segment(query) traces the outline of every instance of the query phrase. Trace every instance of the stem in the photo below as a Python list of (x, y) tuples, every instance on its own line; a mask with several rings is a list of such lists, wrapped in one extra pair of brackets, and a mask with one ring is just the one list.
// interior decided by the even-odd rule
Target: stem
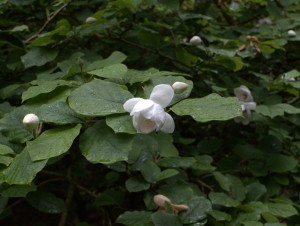
[(65, 201), (65, 205), (64, 212), (62, 214), (58, 225), (61, 226), (65, 226), (68, 216), (69, 209), (70, 209), (74, 194), (74, 192), (75, 188), (73, 182), (72, 184), (71, 171), (71, 167), (68, 168), (67, 177), (69, 181), (69, 185), (67, 193), (67, 196)]
[(30, 37), (26, 40), (25, 39), (24, 43), (28, 43), (34, 39), (45, 30), (45, 29), (54, 18), (70, 3), (67, 3), (63, 5), (58, 9), (48, 18), (47, 19), (44, 23), (42, 27), (38, 30), (38, 32)]

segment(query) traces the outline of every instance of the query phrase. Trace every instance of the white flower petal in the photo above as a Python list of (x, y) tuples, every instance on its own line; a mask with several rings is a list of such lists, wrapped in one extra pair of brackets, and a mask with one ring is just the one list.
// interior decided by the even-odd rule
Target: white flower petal
[(155, 122), (148, 119), (144, 118), (142, 114), (138, 113), (135, 113), (133, 117), (133, 125), (139, 134), (140, 133), (149, 133), (155, 130), (156, 129), (156, 125)]
[(241, 86), (234, 89), (234, 93), (239, 100), (244, 102), (248, 102), (253, 101), (253, 98), (250, 90), (245, 86), (241, 85)]
[(146, 110), (142, 111), (141, 110), (141, 114), (147, 119), (151, 119), (149, 120), (154, 121), (158, 129), (162, 126), (165, 121), (166, 114), (163, 108), (158, 104), (154, 103), (154, 105), (150, 108)]
[(134, 107), (139, 101), (144, 100), (141, 98), (132, 98), (128, 100), (123, 104), (123, 108), (126, 110), (124, 111), (131, 112)]
[(171, 102), (174, 96), (174, 91), (172, 87), (170, 85), (166, 84), (161, 84), (155, 86), (152, 91), (149, 99), (153, 101), (158, 104), (159, 104), (164, 108), (168, 106)]
[(130, 114), (131, 115), (133, 115), (138, 112), (147, 111), (152, 108), (155, 103), (151, 100), (147, 100), (143, 99), (139, 101), (134, 105), (134, 106)]
[(167, 133), (173, 133), (175, 129), (175, 124), (173, 119), (170, 114), (166, 113), (166, 117), (165, 122), (163, 125), (160, 129), (162, 132)]

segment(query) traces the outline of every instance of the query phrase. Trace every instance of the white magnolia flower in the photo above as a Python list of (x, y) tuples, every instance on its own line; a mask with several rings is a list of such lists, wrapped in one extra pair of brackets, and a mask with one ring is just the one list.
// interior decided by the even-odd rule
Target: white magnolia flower
[(171, 133), (175, 130), (175, 125), (173, 119), (169, 114), (165, 112), (164, 108), (168, 106), (172, 100), (174, 95), (174, 89), (169, 85), (165, 84), (161, 84), (154, 87), (152, 91), (149, 99), (137, 98), (132, 98), (126, 101), (123, 106), (126, 111), (131, 113), (130, 114), (133, 118), (133, 125), (138, 133), (149, 133), (155, 130), (160, 131), (167, 133)]
[(256, 102), (253, 101), (253, 98), (250, 90), (245, 86), (241, 85), (241, 86), (234, 89), (234, 93), (236, 96), (240, 101), (244, 117), (239, 117), (234, 120), (237, 122), (241, 122), (245, 125), (246, 125), (250, 122), (251, 118), (251, 111), (255, 109), (256, 107)]
[(293, 30), (289, 30), (287, 34), (289, 35), (287, 36), (293, 37), (297, 35), (295, 31)]
[(172, 85), (172, 89), (173, 88), (175, 93), (178, 94), (182, 93), (183, 92), (187, 89), (188, 85), (187, 83), (183, 82), (176, 82)]
[(198, 36), (193, 36), (190, 40), (189, 42), (193, 45), (197, 46), (202, 44), (202, 39)]

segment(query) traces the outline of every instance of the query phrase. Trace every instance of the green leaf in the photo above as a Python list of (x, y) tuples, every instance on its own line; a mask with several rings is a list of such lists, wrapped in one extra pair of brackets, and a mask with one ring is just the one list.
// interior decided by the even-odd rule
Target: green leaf
[(88, 67), (84, 70), (87, 71), (91, 71), (93, 70), (102, 68), (110, 66), (115, 64), (119, 64), (123, 62), (127, 57), (126, 55), (121, 52), (117, 51), (116, 51), (112, 53), (108, 58), (96, 61), (88, 65)]
[(124, 191), (112, 189), (108, 189), (110, 190), (106, 190), (103, 192), (96, 198), (95, 203), (97, 205), (104, 206), (108, 206), (119, 205), (123, 202), (125, 193)]
[(84, 122), (84, 117), (83, 117), (75, 112), (63, 101), (59, 100), (50, 104), (46, 104), (42, 105), (38, 110), (37, 108), (37, 114), (42, 122), (51, 123), (58, 125), (75, 124)]
[(237, 98), (233, 97), (224, 98), (216, 94), (211, 94), (203, 98), (187, 99), (182, 101), (172, 107), (171, 110), (178, 115), (182, 116), (185, 115), (189, 115), (193, 117), (196, 121), (201, 122), (206, 122), (214, 120), (218, 120), (223, 121), (231, 119), (242, 115), (242, 111), (241, 106)]
[(158, 161), (158, 165), (162, 167), (174, 167), (179, 168), (177, 167), (187, 168), (193, 165), (196, 161), (196, 159), (192, 157), (183, 157), (179, 156), (177, 157), (171, 157), (163, 158)]
[(49, 93), (56, 89), (57, 88), (63, 86), (72, 86), (76, 84), (78, 84), (77, 83), (73, 81), (55, 80), (53, 81), (40, 81), (33, 83), (36, 86), (32, 86), (27, 89), (22, 95), (22, 102), (37, 96), (41, 94)]
[(136, 133), (136, 129), (133, 127), (132, 118), (129, 114), (125, 115), (114, 115), (106, 117), (106, 123), (109, 127), (113, 129), (115, 133), (123, 133), (134, 134)]
[(146, 160), (143, 164), (141, 168), (141, 173), (145, 179), (147, 181), (151, 183), (157, 182), (156, 181), (159, 176), (161, 172), (160, 168), (152, 161), (148, 160)]
[(140, 211), (126, 211), (126, 212), (122, 214), (117, 218), (116, 222), (127, 226), (150, 226), (152, 225), (151, 220), (151, 216), (152, 212)]
[(196, 64), (198, 60), (198, 57), (190, 53), (185, 49), (181, 47), (177, 47), (179, 48), (176, 48), (176, 60), (177, 60), (183, 64), (188, 66), (192, 66)]
[(25, 67), (26, 68), (28, 68), (34, 66), (41, 66), (49, 62), (54, 60), (57, 56), (58, 55), (58, 51), (54, 49), (47, 48), (41, 47), (37, 47), (30, 49), (26, 54), (21, 57), (21, 60)]
[(208, 214), (213, 217), (216, 221), (230, 221), (232, 219), (231, 215), (228, 214), (224, 212), (222, 212), (218, 210), (211, 210)]
[(118, 113), (122, 113), (126, 111), (123, 108), (123, 104), (129, 99), (133, 97), (131, 93), (123, 89), (119, 86), (117, 84), (106, 81), (96, 79), (92, 81), (83, 85), (78, 88), (70, 95), (69, 99), (69, 103), (70, 107), (78, 113), (87, 116), (103, 116)]
[(268, 167), (269, 171), (279, 173), (287, 172), (293, 170), (298, 164), (298, 160), (297, 160), (293, 157), (280, 154), (279, 154), (272, 153), (268, 154), (266, 158), (267, 162), (267, 169)]
[(28, 152), (28, 149), (25, 148), (22, 152), (15, 157), (9, 167), (2, 171), (5, 181), (9, 184), (30, 184), (35, 177), (38, 172), (42, 170), (45, 166), (47, 162), (47, 160), (38, 161), (34, 162), (32, 161)]
[(126, 180), (125, 184), (126, 188), (129, 192), (138, 192), (149, 189), (150, 188), (150, 184), (146, 182), (146, 181), (141, 178), (134, 177), (130, 177), (130, 178)]
[(50, 214), (55, 214), (62, 213), (64, 209), (64, 201), (53, 194), (48, 192), (36, 191), (37, 192), (32, 192), (27, 195), (27, 200), (31, 206), (42, 212)]
[(179, 172), (177, 170), (173, 169), (167, 169), (165, 170), (164, 170), (161, 172), (160, 173), (156, 179), (156, 182), (172, 177), (178, 174)]
[(37, 187), (33, 184), (30, 185), (13, 185), (8, 187), (1, 191), (1, 195), (5, 197), (26, 197), (26, 196), (29, 192), (36, 191)]
[(179, 219), (178, 216), (171, 214), (161, 212), (157, 211), (159, 212), (154, 213), (151, 215), (152, 221), (153, 222), (155, 226), (182, 226), (182, 224)]
[(238, 201), (231, 198), (227, 195), (224, 193), (211, 192), (210, 194), (209, 192), (209, 197), (212, 203), (213, 204), (228, 207), (235, 207), (239, 206), (240, 203)]
[(216, 57), (216, 63), (222, 65), (222, 66), (227, 68), (235, 72), (241, 70), (243, 68), (244, 64), (241, 58), (239, 57), (231, 57), (223, 56), (220, 56)]
[(115, 64), (103, 68), (90, 71), (88, 73), (96, 76), (101, 78), (116, 79), (124, 79), (124, 75), (125, 75), (127, 71), (127, 67), (123, 64)]
[(261, 114), (265, 116), (269, 116), (269, 117), (273, 118), (277, 116), (282, 116), (285, 114), (283, 113), (294, 114), (298, 114), (300, 113), (300, 109), (288, 104), (282, 103), (281, 104), (269, 105), (258, 105), (256, 109), (255, 110), (256, 112)]
[(65, 127), (60, 127), (53, 129), (47, 130), (40, 135), (37, 139), (28, 142), (26, 148), (32, 160), (32, 161), (36, 161), (43, 160), (58, 156), (63, 154), (67, 152), (71, 146), (73, 142), (78, 135), (80, 131), (81, 125), (80, 124), (70, 127), (71, 126)]
[(0, 145), (0, 155), (15, 155), (15, 152), (9, 147), (5, 145), (1, 144)]
[(206, 218), (209, 211), (210, 212), (212, 210), (212, 206), (210, 201), (207, 199), (203, 197), (193, 197), (187, 204), (189, 208), (189, 209), (181, 214), (180, 217), (184, 224), (190, 224), (195, 223)]
[(124, 160), (125, 162), (128, 158), (128, 154), (132, 148), (133, 138), (132, 136), (124, 134), (116, 134), (106, 125), (104, 121), (101, 121), (96, 123), (91, 127), (86, 130), (80, 137), (80, 141), (79, 146), (82, 153), (86, 158), (89, 161), (93, 163), (98, 163), (109, 164)]
[(261, 199), (267, 192), (267, 191), (266, 187), (262, 184), (258, 182), (254, 182), (246, 186), (247, 192), (247, 200), (250, 201), (257, 201)]
[(263, 224), (259, 222), (255, 221), (248, 221), (246, 222), (242, 222), (242, 225), (245, 226), (263, 226)]
[(270, 213), (276, 216), (283, 217), (285, 218), (288, 217), (299, 214), (298, 213), (298, 212), (291, 204), (279, 203), (270, 203), (266, 204), (268, 205)]

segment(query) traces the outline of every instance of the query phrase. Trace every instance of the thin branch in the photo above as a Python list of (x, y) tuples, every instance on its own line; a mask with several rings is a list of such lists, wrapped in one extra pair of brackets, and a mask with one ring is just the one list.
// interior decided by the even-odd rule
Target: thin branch
[(213, 0), (213, 1), (216, 6), (220, 11), (222, 14), (224, 18), (227, 22), (229, 25), (234, 25), (234, 21), (235, 22), (232, 17), (231, 17), (225, 12), (224, 8), (221, 8), (223, 7), (219, 5), (218, 0)]
[(96, 198), (99, 196), (95, 194), (91, 191), (86, 188), (85, 188), (80, 185), (76, 183), (74, 184), (76, 187), (76, 188), (90, 195), (91, 197)]
[(25, 39), (24, 43), (28, 43), (34, 39), (45, 30), (45, 29), (54, 18), (69, 4), (69, 2), (63, 5), (58, 9), (48, 18), (47, 19), (43, 25), (38, 31), (38, 32), (30, 37), (26, 40)]
[(60, 219), (59, 224), (59, 226), (65, 226), (67, 221), (69, 210), (70, 209), (74, 194), (75, 189), (74, 184), (73, 182), (72, 184), (71, 168), (72, 167), (68, 168), (67, 177), (69, 181), (69, 185), (67, 193), (67, 196), (65, 202), (65, 207)]
[(202, 186), (206, 188), (211, 192), (215, 191), (214, 190), (212, 187), (201, 180), (200, 179), (196, 179), (195, 181)]

